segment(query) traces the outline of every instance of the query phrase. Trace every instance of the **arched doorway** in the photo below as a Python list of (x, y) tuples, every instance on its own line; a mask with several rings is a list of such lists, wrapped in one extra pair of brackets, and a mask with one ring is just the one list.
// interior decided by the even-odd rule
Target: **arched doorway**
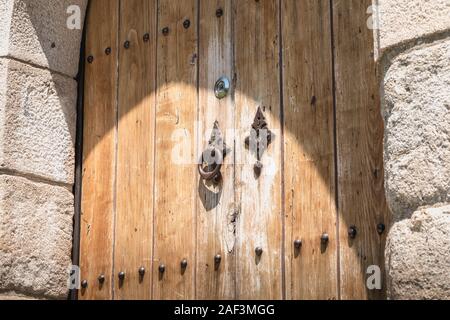
[[(366, 287), (367, 267), (374, 265), (383, 269), (384, 236), (382, 226), (389, 223), (383, 187), (382, 141), (383, 135), (373, 54), (372, 31), (367, 28), (367, 8), (372, 1), (222, 0), (211, 1), (193, 0), (125, 1), (91, 0), (87, 27), (84, 123), (83, 178), (81, 227), (81, 298), (148, 299), (337, 299), (384, 298), (384, 291)], [(220, 167), (222, 177), (200, 175), (197, 163), (201, 152), (207, 148), (216, 122), (227, 147), (218, 148), (211, 140), (217, 154), (226, 149), (223, 165), (203, 169), (208, 172)], [(225, 97), (217, 97), (221, 77), (228, 78), (230, 89)]]

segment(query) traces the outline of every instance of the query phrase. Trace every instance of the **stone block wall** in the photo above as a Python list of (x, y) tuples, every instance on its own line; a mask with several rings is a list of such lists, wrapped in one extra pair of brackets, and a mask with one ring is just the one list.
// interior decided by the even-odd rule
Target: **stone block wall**
[(67, 28), (67, 20), (70, 15), (66, 9), (71, 5), (79, 5), (82, 19), (88, 0), (0, 0), (0, 299), (66, 299), (68, 295), (68, 277), (71, 264), (71, 257), (74, 199), (72, 191), (74, 180), (74, 165), (76, 118), (76, 94), (77, 84), (75, 78), (77, 74), (82, 30)]
[(386, 251), (386, 263), (388, 296), (392, 299), (450, 299), (450, 96), (450, 0), (377, 0), (378, 7), (379, 29), (376, 33), (380, 72), (380, 76), (385, 124), (385, 149), (386, 193), (393, 217), (393, 225), (390, 231)]

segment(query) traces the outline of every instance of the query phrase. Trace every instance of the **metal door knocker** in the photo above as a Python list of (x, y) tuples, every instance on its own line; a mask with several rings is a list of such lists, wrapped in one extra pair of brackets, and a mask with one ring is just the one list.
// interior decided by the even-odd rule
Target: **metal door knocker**
[(213, 131), (207, 149), (202, 153), (201, 158), (198, 165), (198, 170), (200, 175), (204, 180), (209, 181), (214, 181), (214, 183), (218, 184), (222, 178), (221, 171), (224, 159), (228, 151), (219, 128), (219, 122), (215, 121)]
[(261, 160), (263, 155), (265, 151), (268, 147), (274, 140), (275, 136), (268, 127), (266, 119), (260, 106), (258, 109), (254, 121), (252, 125), (251, 135), (245, 139), (246, 146), (250, 151), (256, 155), (257, 161), (254, 166), (254, 170), (256, 177), (260, 177), (263, 167)]

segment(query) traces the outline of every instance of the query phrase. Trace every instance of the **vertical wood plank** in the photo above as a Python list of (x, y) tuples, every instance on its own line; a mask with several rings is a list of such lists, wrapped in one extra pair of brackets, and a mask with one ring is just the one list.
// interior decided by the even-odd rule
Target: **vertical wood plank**
[[(338, 299), (336, 206), (335, 181), (334, 132), (333, 88), (333, 72), (332, 63), (330, 5), (328, 0), (282, 0), (283, 72), (285, 149), (284, 154), (285, 178), (286, 244), (286, 268), (287, 298), (296, 300), (315, 299)], [(321, 237), (322, 233), (328, 233), (330, 238), (328, 245), (321, 245)], [(295, 249), (294, 240), (302, 240), (301, 249)]]
[[(145, 300), (151, 298), (151, 283), (153, 224), (153, 170), (155, 107), (156, 40), (156, 0), (127, 0), (121, 1), (120, 10), (119, 98), (118, 127), (117, 190), (117, 206), (115, 236), (114, 271), (115, 299), (140, 299)], [(125, 272), (125, 280), (121, 283), (118, 278), (118, 272)], [(139, 272), (140, 267), (145, 267), (145, 275), (141, 276)], [(124, 45), (126, 41), (130, 41), (128, 50)], [(149, 34), (149, 40), (144, 40), (144, 34)]]
[[(227, 0), (200, 0), (199, 59), (199, 149), (206, 150), (215, 121), (219, 121), (219, 128), (230, 151), (226, 157), (222, 169), (222, 180), (218, 185), (198, 179), (198, 197), (197, 268), (196, 295), (197, 299), (235, 299), (235, 229), (234, 176), (234, 102), (231, 92), (226, 98), (219, 100), (215, 97), (214, 90), (215, 82), (222, 76), (226, 76), (231, 80), (233, 75), (232, 19), (232, 12), (231, 1)], [(221, 263), (217, 269), (213, 259), (217, 253), (223, 257)], [(218, 17), (215, 12), (220, 9), (223, 15)]]
[[(197, 0), (174, 1), (170, 0), (160, 0), (158, 11), (157, 67), (156, 151), (155, 168), (155, 238), (153, 278), (153, 299), (193, 299), (195, 295), (195, 258), (196, 231), (197, 171), (194, 150), (196, 138), (195, 124), (198, 114), (197, 76), (198, 72), (197, 61)], [(181, 269), (180, 261), (187, 258), (188, 266), (184, 273)], [(165, 273), (160, 273), (157, 267), (162, 264), (166, 265)], [(185, 28), (183, 23), (187, 20), (191, 21), (189, 27)], [(162, 30), (168, 27), (168, 33), (164, 35)]]
[[(385, 290), (368, 290), (366, 286), (366, 271), (369, 265), (377, 265), (384, 271), (384, 248), (385, 236), (380, 236), (377, 232), (377, 225), (382, 222), (388, 223), (388, 213), (383, 186), (383, 124), (380, 109), (379, 91), (373, 54), (374, 49), (373, 32), (367, 26), (367, 10), (373, 0), (357, 0), (339, 1), (333, 0), (333, 7), (335, 58), (338, 167), (339, 212), (340, 222), (340, 245), (341, 293), (342, 299), (376, 299), (385, 297)], [(348, 230), (350, 226), (356, 226), (358, 234), (355, 240), (349, 239)]]
[[(87, 32), (86, 57), (92, 56), (94, 59), (91, 64), (86, 62), (85, 74), (83, 171), (83, 179), (82, 196), (80, 260), (81, 279), (88, 281), (88, 288), (80, 291), (80, 299), (112, 299), (112, 271), (114, 202), (115, 160), (115, 129), (117, 105), (116, 99), (117, 85), (117, 44), (118, 22), (118, 1), (102, 0), (92, 0), (87, 18)], [(105, 275), (106, 281), (101, 287), (97, 279), (101, 274)], [(106, 55), (104, 50), (108, 47), (112, 47), (111, 55)]]
[[(240, 132), (240, 138), (236, 142), (236, 198), (240, 206), (237, 233), (237, 299), (282, 299), (282, 217), (281, 194), (281, 146), (282, 140), (280, 118), (279, 33), (279, 8), (278, 1), (268, 0), (240, 0), (233, 2), (235, 19), (234, 20), (236, 91), (236, 127)], [(269, 128), (276, 134), (276, 138), (263, 155), (261, 161), (264, 166), (260, 178), (255, 176), (253, 167), (256, 161), (255, 155), (245, 148), (244, 138), (249, 135), (258, 107), (262, 108), (267, 119)], [(255, 254), (256, 247), (261, 247), (264, 251), (260, 258)]]

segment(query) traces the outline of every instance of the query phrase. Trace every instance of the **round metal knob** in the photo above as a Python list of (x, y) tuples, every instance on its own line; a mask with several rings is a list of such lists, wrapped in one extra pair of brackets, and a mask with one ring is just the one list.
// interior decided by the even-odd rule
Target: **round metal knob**
[(145, 267), (140, 267), (138, 273), (139, 271), (139, 276), (142, 277), (144, 277), (146, 272), (146, 271)]
[(187, 268), (188, 264), (188, 263), (187, 259), (183, 259), (180, 264), (182, 269), (183, 269), (183, 270)]
[(329, 242), (329, 235), (326, 233), (324, 233), (321, 237), (321, 243), (325, 245), (326, 244)]
[(129, 42), (128, 40), (124, 42), (124, 47), (125, 49), (129, 49), (130, 47), (130, 40)]
[(81, 283), (81, 287), (84, 289), (86, 289), (88, 286), (88, 281), (87, 280), (83, 280)]
[(190, 19), (189, 21), (188, 19), (183, 22), (183, 26), (186, 30), (187, 29), (189, 28), (191, 24)]
[(302, 246), (302, 240), (298, 239), (297, 238), (294, 242), (294, 246), (296, 249), (300, 249)]
[(220, 77), (215, 84), (214, 92), (217, 99), (221, 99), (225, 98), (228, 94), (231, 87), (231, 85), (229, 79), (226, 77)]
[(216, 264), (220, 264), (222, 259), (221, 255), (219, 254), (217, 254), (214, 258), (214, 260)]
[(161, 264), (158, 269), (161, 274), (165, 272), (166, 268), (167, 267), (163, 264)]
[(87, 58), (87, 62), (90, 64), (92, 64), (94, 60), (94, 57), (92, 56), (88, 56)]
[(348, 234), (351, 239), (355, 239), (357, 235), (357, 230), (355, 226), (351, 226), (348, 231)]
[(103, 274), (99, 276), (98, 279), (98, 280), (100, 284), (104, 284), (105, 280), (106, 280), (105, 275), (104, 276)]
[(123, 281), (125, 278), (125, 272), (119, 272), (118, 276), (120, 281)]
[(255, 250), (255, 252), (257, 256), (261, 256), (263, 253), (263, 249), (261, 247), (257, 247)]

